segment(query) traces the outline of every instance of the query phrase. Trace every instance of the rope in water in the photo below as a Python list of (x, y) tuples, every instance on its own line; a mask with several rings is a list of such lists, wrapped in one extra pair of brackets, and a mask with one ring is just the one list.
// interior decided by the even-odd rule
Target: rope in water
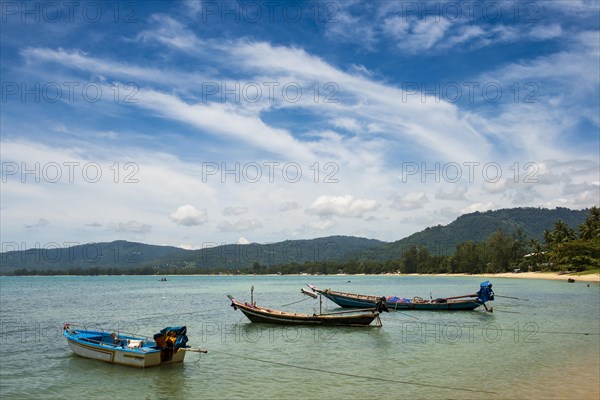
[(371, 376), (361, 375), (343, 372), (333, 371), (312, 367), (294, 365), (276, 361), (260, 359), (259, 358), (215, 350), (210, 350), (212, 352), (234, 357), (270, 364), (286, 367), (299, 369), (328, 374), (356, 378), (382, 381), (386, 382), (434, 388), (452, 390), (471, 392), (477, 393), (496, 394), (496, 392), (477, 389), (456, 387), (422, 383), (385, 378), (377, 376)]
[[(571, 335), (593, 336), (600, 336), (600, 333), (579, 332), (570, 332), (550, 331), (531, 331), (530, 333), (550, 334)], [(502, 329), (505, 331), (512, 331), (519, 332), (518, 330), (514, 329)]]

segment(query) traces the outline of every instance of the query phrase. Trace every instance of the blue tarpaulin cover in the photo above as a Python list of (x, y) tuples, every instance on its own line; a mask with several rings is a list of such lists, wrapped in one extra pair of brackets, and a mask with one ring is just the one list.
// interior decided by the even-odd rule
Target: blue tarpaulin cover
[(410, 299), (406, 298), (400, 298), (396, 296), (391, 296), (387, 298), (388, 303), (389, 302), (402, 303), (409, 303), (411, 302)]
[(485, 281), (480, 284), (480, 289), (477, 293), (478, 299), (481, 303), (484, 303), (488, 301), (493, 301), (494, 299), (494, 293), (492, 289), (492, 285), (490, 281)]
[(168, 332), (172, 331), (176, 334), (177, 338), (172, 349), (176, 350), (186, 346), (189, 338), (185, 335), (187, 330), (186, 326), (175, 326), (173, 327), (167, 327), (163, 329), (157, 334), (154, 335), (154, 339), (166, 336)]

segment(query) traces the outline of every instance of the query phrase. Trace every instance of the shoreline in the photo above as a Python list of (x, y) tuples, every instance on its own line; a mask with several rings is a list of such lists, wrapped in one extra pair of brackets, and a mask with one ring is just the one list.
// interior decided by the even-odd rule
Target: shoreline
[[(556, 272), (522, 272), (518, 273), (506, 272), (505, 273), (487, 274), (446, 273), (423, 274), (417, 273), (408, 274), (398, 273), (370, 274), (330, 274), (326, 275), (322, 274), (289, 274), (285, 275), (273, 274), (249, 274), (245, 275), (229, 274), (172, 274), (150, 275), (96, 275), (99, 276), (117, 276), (121, 277), (136, 276), (161, 277), (210, 276), (306, 276), (401, 276), (420, 276), (425, 277), (429, 276), (436, 277), (478, 277), (486, 279), (503, 278), (518, 279), (562, 280), (566, 282), (569, 279), (581, 282), (589, 282), (600, 283), (600, 273), (584, 274), (567, 274)], [(25, 275), (32, 277), (61, 277), (90, 276), (92, 275)], [(0, 275), (2, 278), (10, 276), (8, 275)]]
[(503, 272), (505, 273), (487, 274), (466, 274), (462, 273), (454, 274), (397, 274), (400, 276), (438, 276), (461, 277), (473, 277), (490, 278), (488, 279), (497, 278), (526, 279), (560, 280), (566, 281), (569, 279), (573, 279), (574, 281), (589, 282), (595, 282), (600, 283), (600, 273), (590, 274), (562, 274), (558, 272), (519, 272), (521, 273)]
[[(582, 282), (593, 282), (600, 283), (600, 273), (586, 274), (566, 274), (558, 272), (522, 272), (518, 273), (506, 272), (505, 273), (487, 274), (446, 273), (428, 274), (423, 274), (415, 273), (411, 274), (395, 273), (373, 274), (348, 274), (344, 273), (338, 274), (289, 274), (285, 275), (273, 274), (255, 274), (243, 275), (223, 274), (218, 276), (307, 276), (396, 276), (421, 276), (425, 277), (430, 276), (435, 277), (439, 276), (446, 277), (477, 277), (490, 279), (497, 278), (531, 279), (554, 280), (562, 280), (566, 281), (569, 279)], [(167, 276), (216, 276), (218, 275), (193, 274), (188, 275), (164, 275)]]

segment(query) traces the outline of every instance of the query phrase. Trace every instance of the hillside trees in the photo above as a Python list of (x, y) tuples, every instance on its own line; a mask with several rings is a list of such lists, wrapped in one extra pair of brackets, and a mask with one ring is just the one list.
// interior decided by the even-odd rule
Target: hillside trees
[(586, 269), (600, 268), (600, 209), (594, 205), (589, 211), (587, 218), (579, 227), (579, 233), (577, 236), (574, 230), (566, 225), (563, 221), (557, 221), (554, 226), (553, 230), (544, 232), (544, 239), (550, 261), (551, 270), (574, 271), (582, 271)]

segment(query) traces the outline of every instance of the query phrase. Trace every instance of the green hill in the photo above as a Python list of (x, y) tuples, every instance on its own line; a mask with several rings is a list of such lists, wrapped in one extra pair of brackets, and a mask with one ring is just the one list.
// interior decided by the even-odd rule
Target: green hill
[(468, 241), (479, 242), (483, 241), (496, 230), (503, 230), (506, 234), (511, 234), (522, 228), (525, 237), (543, 241), (543, 230), (551, 230), (557, 220), (561, 220), (576, 230), (580, 224), (585, 221), (588, 210), (572, 210), (565, 208), (548, 209), (534, 208), (515, 208), (492, 211), (469, 213), (461, 216), (446, 226), (438, 225), (413, 234), (403, 239), (361, 252), (354, 253), (349, 257), (361, 260), (367, 260), (371, 259), (384, 260), (399, 258), (407, 249), (413, 246), (425, 247), (433, 255), (450, 255), (454, 253), (457, 245)]
[(327, 262), (370, 261), (398, 260), (406, 250), (413, 246), (426, 247), (431, 255), (449, 255), (454, 253), (457, 245), (468, 241), (479, 242), (486, 240), (490, 234), (500, 229), (509, 235), (520, 229), (526, 237), (542, 241), (544, 230), (551, 230), (557, 220), (561, 220), (576, 230), (586, 218), (588, 210), (516, 208), (465, 214), (446, 226), (438, 225), (413, 234), (403, 239), (390, 243), (372, 239), (346, 236), (334, 236), (305, 240), (289, 240), (268, 244), (230, 244), (196, 250), (188, 250), (167, 246), (159, 246), (123, 241), (116, 241), (108, 243), (92, 243), (65, 248), (33, 249), (0, 253), (0, 273), (5, 274), (28, 270), (42, 272), (60, 271), (73, 274), (95, 272), (117, 274), (133, 268), (144, 273), (178, 273), (206, 271), (224, 271), (250, 268), (259, 274), (265, 267), (281, 265)]
[(235, 270), (253, 266), (258, 273), (261, 267), (293, 263), (300, 264), (311, 262), (336, 261), (342, 259), (351, 253), (360, 252), (366, 249), (380, 246), (384, 242), (377, 240), (346, 236), (330, 236), (326, 237), (306, 240), (289, 240), (268, 244), (231, 244), (191, 251), (174, 255), (170, 255), (148, 262), (145, 266), (163, 267), (168, 265), (174, 268), (180, 268), (208, 270)]
[(103, 268), (125, 269), (137, 266), (158, 258), (171, 257), (176, 257), (187, 251), (176, 247), (166, 246), (159, 246), (121, 240), (110, 242), (91, 243), (61, 248), (49, 246), (18, 251), (5, 252), (0, 254), (0, 273), (4, 274), (21, 269), (44, 271), (88, 270), (94, 268)]
[(122, 270), (132, 268), (146, 268), (147, 273), (152, 273), (157, 269), (163, 271), (171, 269), (182, 270), (230, 270), (250, 267), (256, 263), (256, 267), (293, 263), (301, 264), (307, 262), (333, 261), (341, 259), (349, 253), (361, 251), (385, 243), (377, 240), (344, 236), (332, 236), (308, 240), (290, 240), (269, 244), (230, 244), (196, 250), (185, 250), (180, 248), (165, 246), (159, 246), (123, 241), (116, 241), (108, 243), (92, 243), (65, 248), (35, 249), (0, 253), (0, 273), (5, 274), (20, 270), (82, 272), (92, 269), (118, 274)]

